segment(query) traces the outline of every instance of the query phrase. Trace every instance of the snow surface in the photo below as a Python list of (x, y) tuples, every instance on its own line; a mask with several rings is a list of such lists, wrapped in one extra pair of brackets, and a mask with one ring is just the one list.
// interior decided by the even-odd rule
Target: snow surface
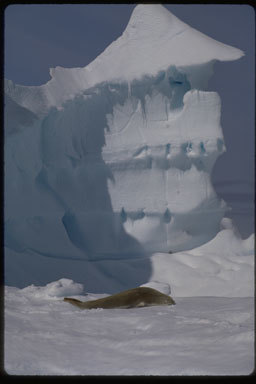
[[(228, 207), (216, 194), (211, 183), (211, 172), (216, 160), (226, 149), (220, 122), (221, 102), (217, 93), (206, 91), (215, 61), (235, 60), (244, 55), (240, 50), (215, 41), (182, 22), (160, 5), (141, 5), (136, 6), (125, 32), (86, 68), (51, 68), (51, 81), (39, 87), (23, 87), (6, 80), (5, 93), (5, 369), (9, 374), (34, 375), (136, 375), (239, 375), (252, 373), (253, 367), (254, 234), (243, 240), (226, 215)], [(62, 300), (64, 296), (72, 296), (85, 301), (142, 285), (149, 286), (174, 297), (176, 306), (120, 310), (78, 310)]]
[[(160, 306), (130, 309), (104, 309), (80, 310), (62, 301), (62, 296), (67, 294), (74, 295), (75, 282), (66, 280), (66, 291), (62, 292), (62, 285), (58, 280), (47, 287), (38, 287), (32, 286), (22, 289), (11, 287), (5, 287), (5, 345), (4, 366), (7, 373), (11, 375), (165, 375), (248, 375), (254, 370), (254, 327), (253, 298), (198, 297), (190, 298), (175, 298), (176, 306)], [(84, 295), (80, 294), (75, 297), (84, 301), (105, 296), (92, 294)], [(54, 285), (56, 295), (52, 296)]]

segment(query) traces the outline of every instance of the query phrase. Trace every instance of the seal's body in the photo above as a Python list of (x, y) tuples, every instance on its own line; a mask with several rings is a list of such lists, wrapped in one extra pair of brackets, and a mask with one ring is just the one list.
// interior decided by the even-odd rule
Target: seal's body
[(76, 299), (68, 298), (64, 298), (64, 301), (68, 302), (82, 309), (89, 309), (102, 308), (106, 309), (119, 308), (132, 308), (149, 306), (166, 305), (174, 305), (175, 301), (171, 297), (160, 292), (154, 289), (147, 287), (139, 287), (128, 290), (103, 298), (86, 302), (82, 302)]

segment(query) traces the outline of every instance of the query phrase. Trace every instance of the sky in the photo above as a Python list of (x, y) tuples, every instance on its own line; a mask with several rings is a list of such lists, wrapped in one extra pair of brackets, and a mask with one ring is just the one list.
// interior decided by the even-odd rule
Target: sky
[[(209, 83), (208, 90), (218, 92), (222, 101), (222, 113), (221, 122), (224, 134), (227, 152), (218, 159), (213, 171), (212, 180), (217, 192), (233, 209), (233, 217), (243, 237), (253, 232), (254, 228), (253, 214), (254, 210), (253, 201), (254, 197), (255, 129), (255, 22), (254, 10), (250, 5), (216, 4), (165, 4), (165, 7), (186, 23), (203, 33), (217, 40), (245, 51), (245, 56), (241, 59), (233, 62), (217, 63), (215, 67), (215, 72)], [(50, 79), (49, 68), (60, 66), (69, 68), (74, 67), (84, 67), (97, 57), (104, 49), (122, 34), (128, 22), (135, 4), (81, 4), (33, 5), (9, 5), (5, 11), (5, 45), (4, 49), (5, 77), (18, 84), (27, 85), (41, 85)]]

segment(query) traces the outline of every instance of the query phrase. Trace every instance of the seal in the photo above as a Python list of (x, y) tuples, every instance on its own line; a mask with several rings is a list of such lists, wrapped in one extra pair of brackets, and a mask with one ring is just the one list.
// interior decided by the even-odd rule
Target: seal
[(85, 302), (76, 299), (64, 297), (64, 301), (76, 306), (82, 309), (91, 309), (102, 308), (106, 309), (123, 308), (123, 309), (132, 308), (151, 306), (168, 305), (175, 305), (175, 301), (171, 297), (160, 292), (152, 288), (146, 287), (139, 287), (130, 289), (107, 297), (89, 301)]

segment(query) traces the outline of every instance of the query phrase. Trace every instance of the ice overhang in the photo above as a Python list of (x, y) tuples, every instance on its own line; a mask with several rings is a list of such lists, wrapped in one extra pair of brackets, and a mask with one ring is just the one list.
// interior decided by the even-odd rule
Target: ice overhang
[(241, 50), (222, 43), (215, 40), (196, 30), (180, 20), (160, 4), (141, 4), (136, 6), (132, 14), (129, 22), (123, 34), (92, 62), (87, 66), (87, 70), (99, 72), (104, 68), (104, 76), (107, 81), (116, 78), (132, 80), (134, 78), (138, 78), (144, 75), (154, 75), (161, 70), (165, 70), (172, 65), (179, 67), (199, 65), (214, 61), (230, 61), (240, 59), (244, 54)]

